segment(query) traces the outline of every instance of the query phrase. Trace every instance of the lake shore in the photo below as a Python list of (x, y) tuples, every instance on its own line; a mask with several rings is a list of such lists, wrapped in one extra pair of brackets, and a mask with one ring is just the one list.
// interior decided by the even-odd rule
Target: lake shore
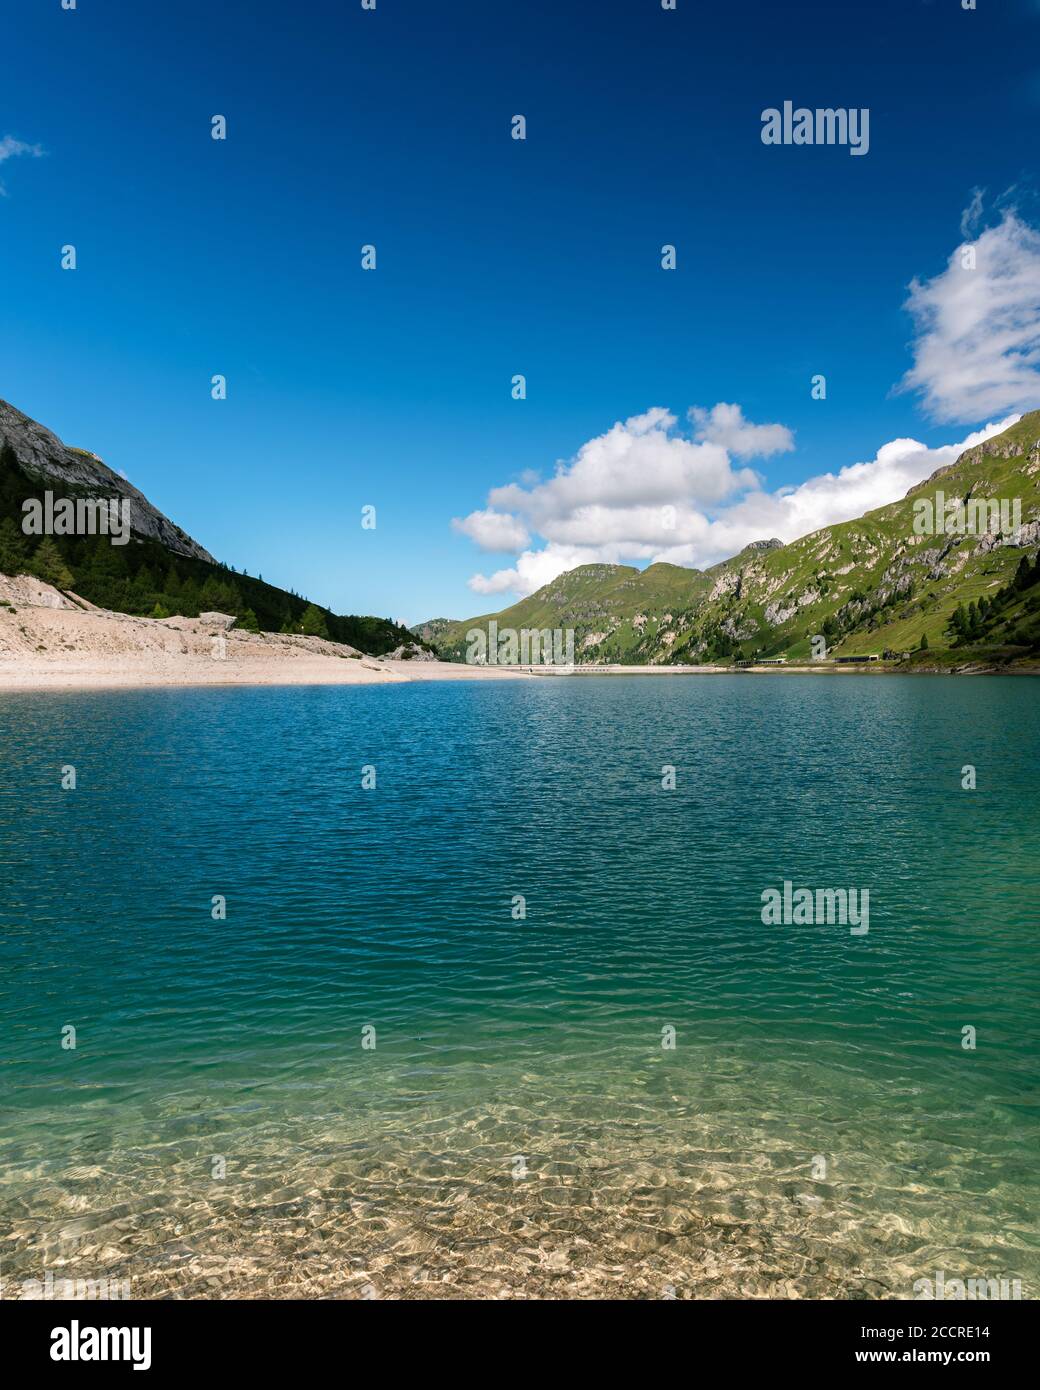
[(369, 657), (331, 657), (301, 652), (298, 656), (269, 659), (235, 651), (226, 660), (198, 656), (182, 660), (138, 660), (122, 658), (79, 659), (50, 654), (28, 659), (0, 659), (0, 691), (94, 690), (166, 687), (235, 687), (410, 684), (418, 680), (531, 679), (529, 673), (512, 670), (484, 670), (445, 663), (422, 663), (406, 661), (384, 661)]
[(1014, 667), (1004, 670), (983, 666), (894, 668), (887, 666), (806, 666), (733, 668), (704, 666), (590, 666), (561, 669), (526, 667), (482, 667), (450, 662), (382, 659), (366, 656), (332, 656), (300, 649), (277, 653), (252, 651), (228, 640), (227, 657), (210, 657), (199, 654), (177, 657), (69, 654), (58, 651), (11, 658), (0, 655), (0, 692), (89, 690), (145, 688), (413, 684), (417, 682), (535, 680), (598, 677), (767, 676), (868, 677), (910, 675), (1039, 675), (1036, 667)]
[(152, 619), (99, 609), (76, 596), (62, 594), (48, 586), (24, 577), (0, 583), (0, 690), (15, 691), (121, 689), (142, 687), (360, 685), (469, 680), (493, 681), (623, 676), (776, 675), (1007, 674), (1039, 674), (1035, 662), (1005, 668), (966, 659), (955, 665), (937, 660), (850, 665), (811, 663), (735, 668), (707, 665), (582, 665), (571, 667), (479, 665), (423, 659), (378, 658), (326, 639), (293, 634), (239, 631), (217, 615)]
[(24, 576), (16, 580), (0, 579), (0, 690), (59, 690), (181, 686), (365, 685), (431, 679), (516, 678), (516, 671), (497, 668), (485, 670), (451, 663), (381, 659), (323, 638), (291, 634), (243, 631), (231, 626), (233, 619), (215, 615), (153, 619), (108, 611)]

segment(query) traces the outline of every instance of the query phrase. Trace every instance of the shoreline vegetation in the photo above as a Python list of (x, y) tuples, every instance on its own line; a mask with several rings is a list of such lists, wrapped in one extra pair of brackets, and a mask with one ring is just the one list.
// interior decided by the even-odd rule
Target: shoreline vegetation
[(232, 616), (215, 613), (189, 618), (148, 619), (99, 609), (74, 596), (34, 581), (28, 594), (24, 578), (12, 580), (0, 576), (0, 691), (89, 690), (146, 687), (412, 684), (418, 681), (513, 680), (633, 676), (826, 676), (1040, 674), (1040, 662), (1015, 662), (1008, 666), (954, 652), (916, 652), (903, 659), (851, 665), (824, 661), (766, 665), (680, 664), (478, 665), (432, 659), (372, 656), (339, 643), (299, 634), (267, 634), (235, 629)]

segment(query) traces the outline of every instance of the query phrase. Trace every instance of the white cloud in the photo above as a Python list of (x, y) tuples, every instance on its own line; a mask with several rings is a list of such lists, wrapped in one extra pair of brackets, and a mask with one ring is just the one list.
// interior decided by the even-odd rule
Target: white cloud
[[(541, 549), (525, 548), (511, 567), (472, 576), (468, 585), (476, 593), (528, 595), (565, 571), (586, 563), (644, 563), (662, 561), (703, 569), (738, 552), (751, 541), (776, 537), (786, 542), (892, 502), (965, 450), (1014, 424), (1017, 414), (993, 423), (955, 443), (931, 449), (914, 439), (895, 439), (880, 448), (873, 459), (770, 492), (750, 470), (731, 471), (727, 451), (715, 442), (691, 443), (672, 435), (676, 419), (666, 411), (649, 411), (585, 445), (571, 465), (560, 466), (554, 480), (526, 491), (515, 485), (493, 490), (491, 497), (500, 507), (509, 502), (547, 542)], [(763, 438), (777, 446), (783, 426), (750, 426), (734, 406), (741, 429), (773, 431)], [(623, 486), (615, 464), (626, 457), (634, 462)], [(596, 500), (589, 492), (597, 476), (604, 482), (604, 495)], [(700, 415), (715, 420), (718, 408)], [(684, 444), (678, 455), (666, 446)]]
[(776, 453), (790, 451), (795, 447), (792, 432), (782, 424), (754, 425), (744, 419), (741, 407), (735, 404), (718, 403), (709, 411), (695, 406), (688, 414), (697, 427), (696, 439), (720, 445), (730, 453), (739, 457), (766, 457)]
[[(21, 155), (28, 155), (32, 157), (40, 157), (45, 153), (40, 145), (27, 143), (9, 135), (0, 138), (0, 165), (14, 157)], [(0, 196), (5, 196), (6, 192), (2, 182), (0, 182)]]
[[(965, 268), (962, 247), (950, 256), (946, 269), (930, 280), (912, 282), (907, 307), (915, 322), (914, 365), (903, 378), (902, 389), (919, 392), (931, 417), (948, 422), (978, 421), (1006, 411), (1025, 411), (1040, 406), (1040, 232), (1007, 210), (998, 224), (983, 231), (974, 243), (975, 268)], [(981, 206), (975, 199), (965, 214), (965, 227), (977, 224)]]
[[(552, 479), (530, 485), (512, 484), (491, 490), (488, 500), (492, 509), (522, 515), (529, 526), (548, 538), (590, 543), (598, 542), (602, 514), (609, 510), (667, 503), (680, 496), (706, 503), (716, 502), (753, 483), (756, 475), (748, 469), (733, 471), (727, 450), (718, 444), (692, 441), (676, 431), (676, 417), (660, 406), (622, 422), (582, 446), (573, 460), (559, 465)], [(557, 528), (572, 534), (555, 534)]]
[(453, 517), (452, 526), (457, 532), (466, 535), (482, 549), (488, 551), (514, 551), (522, 548), (529, 540), (528, 530), (515, 516), (489, 509), (474, 511), (463, 519)]
[(626, 558), (614, 547), (570, 547), (550, 543), (540, 550), (526, 550), (517, 559), (515, 566), (499, 570), (488, 577), (478, 573), (469, 579), (468, 587), (476, 593), (487, 595), (509, 593), (522, 597), (534, 592), (561, 574), (580, 565), (592, 563), (622, 563)]
[(966, 239), (974, 235), (983, 218), (985, 190), (975, 187), (972, 191), (971, 201), (961, 214), (961, 236)]
[(516, 590), (520, 591), (520, 577), (516, 568), (507, 569), (497, 571), (490, 576), (486, 576), (481, 573), (474, 574), (467, 582), (469, 588), (476, 593), (490, 595)]

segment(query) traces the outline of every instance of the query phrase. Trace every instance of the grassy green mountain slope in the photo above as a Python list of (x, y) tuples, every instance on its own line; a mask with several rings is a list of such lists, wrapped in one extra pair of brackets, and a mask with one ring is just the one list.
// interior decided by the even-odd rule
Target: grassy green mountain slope
[(446, 629), (455, 625), (456, 620), (445, 618), (435, 618), (409, 627), (409, 632), (420, 639), (424, 643), (429, 644), (439, 637)]
[(502, 611), (451, 624), (431, 639), (441, 655), (458, 660), (465, 659), (467, 631), (486, 627), (493, 618), (501, 629), (575, 629), (575, 658), (582, 663), (640, 663), (660, 660), (689, 621), (711, 583), (702, 572), (660, 562), (642, 571), (630, 566), (597, 564), (582, 566), (562, 575), (518, 603)]
[[(620, 566), (585, 566), (561, 576), (512, 608), (453, 625), (434, 640), (455, 658), (465, 651), (459, 636), (495, 617), (501, 627), (575, 627), (578, 661), (701, 663), (780, 654), (793, 661), (810, 656), (812, 636), (824, 635), (831, 655), (914, 651), (925, 644), (934, 665), (946, 651), (953, 662), (974, 658), (1008, 660), (1040, 653), (1039, 589), (1028, 577), (1040, 543), (1040, 412), (1032, 412), (1009, 430), (968, 451), (894, 503), (788, 543), (761, 542), (705, 572), (657, 564), (642, 572)], [(915, 500), (934, 499), (940, 489), (948, 500), (1018, 499), (1023, 526), (1015, 533), (915, 534)]]
[[(675, 649), (675, 660), (703, 659), (704, 655), (785, 655), (791, 660), (810, 656), (810, 637), (822, 633), (834, 655), (912, 651), (926, 641), (929, 649), (951, 648), (960, 636), (950, 624), (960, 606), (990, 600), (1011, 580), (1023, 555), (1034, 555), (1040, 541), (1040, 412), (1033, 412), (1005, 433), (969, 450), (897, 501), (852, 521), (829, 527), (739, 565), (728, 561), (706, 602)], [(1019, 499), (1023, 525), (1018, 535), (959, 533), (916, 535), (914, 501), (935, 498), (940, 489), (947, 499)], [(716, 631), (728, 638), (728, 650), (717, 651)], [(990, 635), (998, 646), (1007, 634), (996, 629)], [(1017, 614), (1008, 624), (1017, 628)]]

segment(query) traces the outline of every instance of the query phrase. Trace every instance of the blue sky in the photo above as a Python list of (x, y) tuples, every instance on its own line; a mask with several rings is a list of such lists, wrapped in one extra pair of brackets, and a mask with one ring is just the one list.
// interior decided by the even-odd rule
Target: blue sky
[[(516, 549), (544, 550), (536, 517), (579, 538), (575, 555), (635, 555), (626, 509), (660, 505), (664, 493), (621, 499), (598, 540), (588, 516), (561, 515), (558, 497), (518, 506), (525, 547), (484, 553), (451, 522), (487, 508), (488, 491), (552, 471), (616, 424), (660, 406), (676, 418), (648, 429), (658, 459), (717, 469), (726, 431), (687, 423), (687, 409), (735, 402), (743, 420), (783, 426), (795, 447), (729, 454), (736, 494), (693, 498), (700, 516), (740, 503), (743, 471), (756, 470), (765, 493), (874, 457), (887, 442), (910, 436), (937, 451), (1031, 401), (1037, 214), (1034, 171), (1040, 140), (1040, 10), (1033, 0), (862, 3), (720, 4), (650, 0), (379, 0), (374, 13), (352, 0), (163, 5), (80, 0), (74, 12), (50, 3), (15, 3), (6, 15), (0, 115), (0, 394), (74, 444), (96, 451), (220, 558), (342, 610), (400, 617), (464, 616), (509, 602), (517, 589), (470, 590), (470, 576), (516, 573)], [(985, 190), (967, 236), (989, 235), (986, 294), (1009, 266), (1018, 283), (1018, 380), (957, 385), (947, 341), (935, 341), (905, 309), (912, 278), (927, 284), (923, 313), (949, 314), (950, 258), (965, 239), (960, 222), (976, 188)], [(870, 151), (764, 146), (760, 112), (787, 99), (808, 107), (870, 108)], [(968, 347), (991, 366), (1001, 309), (987, 299)], [(932, 361), (920, 391), (892, 391), (913, 364), (915, 341)], [(639, 442), (621, 460), (630, 477), (658, 465)], [(667, 553), (710, 560), (707, 539)], [(378, 270), (360, 270), (362, 244), (377, 245)], [(228, 400), (210, 399), (212, 374), (227, 375)], [(60, 270), (60, 247), (77, 246), (77, 270)], [(209, 138), (213, 114), (227, 116), (227, 141)], [(678, 269), (661, 270), (662, 244), (677, 246)], [(827, 375), (827, 400), (810, 398), (813, 374)], [(511, 399), (513, 373), (527, 376), (528, 399)], [(528, 118), (526, 142), (509, 137), (515, 113)], [(359, 525), (365, 504), (378, 508), (374, 532)]]

